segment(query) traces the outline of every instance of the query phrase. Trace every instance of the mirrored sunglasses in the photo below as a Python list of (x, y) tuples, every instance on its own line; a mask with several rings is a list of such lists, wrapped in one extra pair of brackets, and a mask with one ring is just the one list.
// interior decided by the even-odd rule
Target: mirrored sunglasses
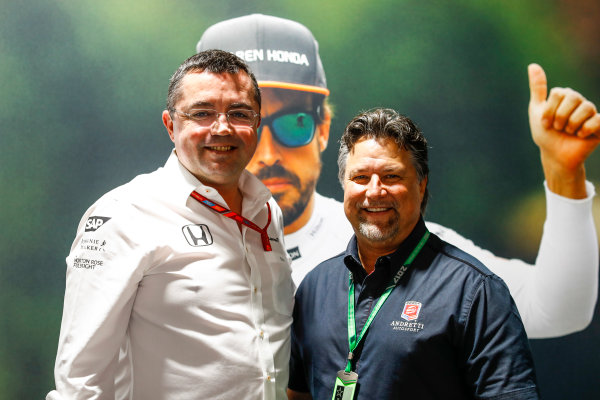
[(300, 147), (306, 145), (311, 142), (314, 136), (318, 119), (316, 112), (312, 111), (298, 111), (282, 110), (282, 111), (269, 116), (262, 119), (258, 132), (259, 141), (264, 126), (268, 126), (272, 135), (278, 143), (286, 147)]

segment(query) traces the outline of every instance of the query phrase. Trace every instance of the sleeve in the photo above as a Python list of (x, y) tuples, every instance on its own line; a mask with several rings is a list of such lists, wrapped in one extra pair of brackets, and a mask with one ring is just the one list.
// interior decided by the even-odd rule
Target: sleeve
[(462, 339), (460, 355), (465, 367), (466, 384), (475, 399), (535, 399), (539, 398), (532, 356), (527, 337), (516, 307), (505, 284), (495, 276), (491, 275), (483, 278), (466, 300), (464, 309), (459, 321), (462, 331), (459, 335)]
[(79, 225), (77, 234), (67, 260), (67, 273), (63, 312), (55, 369), (55, 379), (56, 389), (48, 394), (48, 399), (115, 399), (115, 378), (123, 371), (118, 371), (119, 351), (126, 340), (126, 332), (138, 284), (142, 278), (145, 259), (138, 235), (132, 231), (138, 227), (134, 208), (112, 200), (101, 200), (86, 212)]
[(501, 258), (486, 250), (478, 247), (471, 241), (445, 227), (429, 223), (430, 229), (444, 240), (458, 247), (477, 258), (493, 272), (506, 282), (522, 317), (529, 338), (544, 338), (562, 336), (585, 329), (591, 321), (596, 303), (598, 288), (598, 241), (592, 214), (592, 200), (595, 194), (593, 185), (587, 181), (588, 198), (579, 200), (569, 199), (552, 193), (546, 186), (547, 213), (543, 234), (535, 264), (531, 265), (521, 260)]

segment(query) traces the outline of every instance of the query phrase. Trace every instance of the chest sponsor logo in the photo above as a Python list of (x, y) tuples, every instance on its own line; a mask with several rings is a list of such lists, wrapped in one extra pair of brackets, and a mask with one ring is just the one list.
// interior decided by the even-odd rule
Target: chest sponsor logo
[(194, 247), (207, 246), (213, 244), (213, 238), (211, 233), (207, 225), (201, 224), (196, 224), (194, 225), (187, 225), (182, 228), (183, 234), (187, 241), (189, 245)]
[(397, 331), (414, 332), (419, 332), (424, 329), (425, 325), (423, 323), (417, 322), (409, 322), (401, 320), (395, 320), (391, 321), (390, 326), (393, 330)]
[(95, 231), (97, 230), (104, 225), (107, 221), (111, 219), (110, 217), (92, 216), (91, 215), (86, 222), (85, 227), (85, 232)]
[(401, 318), (407, 321), (412, 321), (418, 319), (419, 313), (421, 309), (422, 305), (420, 302), (410, 301), (406, 301), (401, 316)]
[(287, 249), (288, 255), (290, 256), (291, 260), (295, 260), (301, 258), (299, 247), (296, 246), (296, 247), (289, 249)]

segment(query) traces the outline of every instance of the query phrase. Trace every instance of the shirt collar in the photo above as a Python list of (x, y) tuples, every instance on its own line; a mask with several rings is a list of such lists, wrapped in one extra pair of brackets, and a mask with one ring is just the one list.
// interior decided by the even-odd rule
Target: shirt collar
[[(223, 199), (217, 190), (200, 182), (179, 160), (174, 149), (173, 149), (163, 168), (165, 175), (166, 183), (170, 189), (168, 195), (173, 196), (174, 200), (181, 204), (186, 204), (190, 197), (190, 194), (195, 190), (204, 196), (225, 206)], [(271, 193), (261, 181), (248, 171), (244, 170), (240, 178), (239, 187), (242, 192), (244, 199), (244, 208), (247, 206), (251, 208), (256, 204), (264, 205), (271, 197)]]
[[(376, 262), (376, 270), (381, 267), (388, 269), (385, 274), (390, 276), (395, 273), (397, 269), (401, 266), (426, 232), (426, 225), (421, 217), (409, 235), (399, 246), (394, 252), (384, 256), (379, 257)], [(358, 253), (358, 248), (356, 235), (353, 235), (347, 247), (344, 258), (344, 262), (347, 268), (352, 272), (356, 279), (361, 281), (367, 276), (366, 272), (362, 266)]]

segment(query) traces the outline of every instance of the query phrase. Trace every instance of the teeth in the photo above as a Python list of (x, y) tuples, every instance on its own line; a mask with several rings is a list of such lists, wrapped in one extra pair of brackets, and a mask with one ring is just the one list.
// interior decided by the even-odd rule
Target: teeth
[(367, 208), (367, 211), (372, 212), (379, 212), (387, 210), (387, 208)]
[(232, 149), (232, 146), (214, 146), (209, 148), (212, 150), (221, 151), (227, 151)]

